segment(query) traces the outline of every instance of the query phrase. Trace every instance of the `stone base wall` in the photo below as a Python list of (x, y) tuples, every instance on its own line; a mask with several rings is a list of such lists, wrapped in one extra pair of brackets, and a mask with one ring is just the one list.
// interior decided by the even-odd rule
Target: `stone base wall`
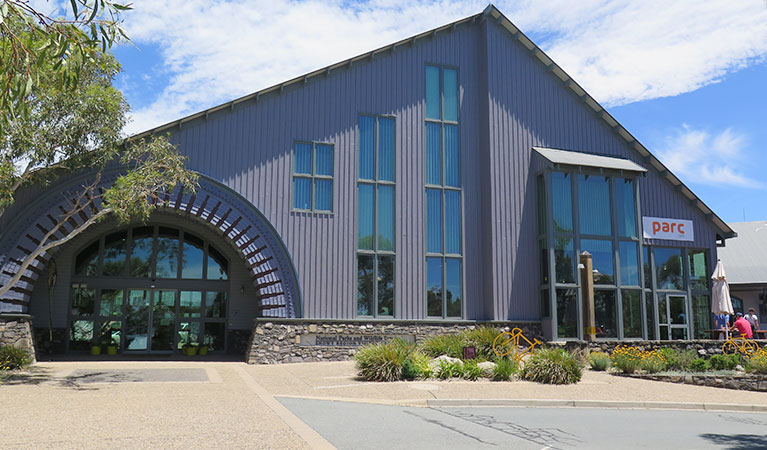
[(338, 361), (351, 359), (362, 345), (389, 340), (398, 337), (418, 343), (431, 336), (443, 334), (451, 334), (485, 325), (509, 329), (516, 327), (521, 328), (525, 337), (531, 340), (537, 338), (542, 341), (542, 331), (540, 322), (479, 322), (387, 321), (296, 319), (265, 319), (256, 319), (250, 339), (249, 350), (246, 357), (247, 362), (251, 364), (266, 364), (317, 361)]
[[(723, 341), (715, 340), (664, 340), (642, 341), (623, 341), (614, 340), (610, 341), (602, 341), (590, 342), (576, 341), (548, 342), (552, 346), (557, 345), (569, 350), (584, 350), (605, 352), (611, 355), (616, 346), (631, 346), (650, 351), (662, 348), (671, 348), (679, 350), (696, 350), (701, 357), (706, 357), (717, 354), (722, 354), (722, 349)], [(756, 343), (762, 346), (765, 342), (757, 340)]]
[(12, 346), (27, 350), (32, 358), (33, 362), (36, 362), (36, 355), (33, 336), (31, 326), (31, 316), (19, 314), (12, 314), (10, 315), (0, 315), (0, 346)]
[(646, 374), (615, 374), (620, 376), (667, 382), (679, 383), (722, 388), (763, 392), (767, 392), (767, 376), (747, 374), (741, 375), (668, 375)]

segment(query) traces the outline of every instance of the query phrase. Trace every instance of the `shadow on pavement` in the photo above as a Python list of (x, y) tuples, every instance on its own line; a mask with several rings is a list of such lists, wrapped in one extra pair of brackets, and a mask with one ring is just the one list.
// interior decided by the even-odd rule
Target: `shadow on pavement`
[(0, 389), (4, 386), (33, 385), (52, 384), (77, 390), (96, 390), (96, 387), (83, 387), (80, 383), (84, 379), (94, 375), (90, 374), (79, 376), (72, 376), (64, 378), (58, 378), (53, 375), (50, 370), (44, 369), (37, 367), (33, 368), (21, 371), (11, 371), (0, 373)]
[(767, 449), (767, 436), (763, 435), (741, 434), (728, 435), (708, 433), (700, 435), (700, 436), (714, 444), (735, 450)]

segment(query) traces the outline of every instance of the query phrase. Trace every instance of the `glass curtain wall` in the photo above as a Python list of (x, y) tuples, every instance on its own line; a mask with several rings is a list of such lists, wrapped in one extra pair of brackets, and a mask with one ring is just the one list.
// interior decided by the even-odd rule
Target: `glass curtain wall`
[(393, 117), (364, 115), (359, 117), (359, 162), (358, 185), (358, 239), (357, 262), (357, 316), (393, 317), (395, 313), (394, 308), (395, 253), (396, 246), (394, 213), (395, 209), (395, 121)]
[(452, 68), (436, 66), (426, 66), (426, 175), (425, 201), (426, 205), (426, 270), (427, 274), (426, 301), (427, 316), (434, 318), (463, 318), (462, 217), (462, 198), (459, 135), (459, 88), (458, 71)]

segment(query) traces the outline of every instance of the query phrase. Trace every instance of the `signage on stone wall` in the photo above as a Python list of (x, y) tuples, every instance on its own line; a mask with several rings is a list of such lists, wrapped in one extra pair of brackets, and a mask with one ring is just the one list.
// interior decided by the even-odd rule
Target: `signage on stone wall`
[(684, 241), (694, 241), (693, 225), (693, 221), (687, 220), (668, 218), (642, 217), (643, 223), (643, 237), (649, 239), (658, 239)]
[(300, 346), (317, 346), (340, 347), (360, 347), (366, 345), (387, 342), (398, 337), (406, 342), (415, 343), (415, 335), (394, 335), (372, 334), (306, 334), (300, 336)]

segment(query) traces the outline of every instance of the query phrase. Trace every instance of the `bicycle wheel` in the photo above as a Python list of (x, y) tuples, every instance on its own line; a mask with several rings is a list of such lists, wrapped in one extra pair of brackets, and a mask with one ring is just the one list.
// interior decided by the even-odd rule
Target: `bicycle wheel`
[(738, 347), (735, 343), (730, 340), (727, 340), (722, 346), (722, 350), (724, 354), (737, 354), (738, 352)]
[(755, 342), (749, 341), (745, 341), (742, 348), (744, 352), (746, 355), (750, 355), (757, 351), (758, 347)]
[(501, 333), (494, 339), (492, 347), (495, 354), (500, 357), (506, 356), (514, 350), (514, 346), (510, 345), (514, 339), (509, 331)]

